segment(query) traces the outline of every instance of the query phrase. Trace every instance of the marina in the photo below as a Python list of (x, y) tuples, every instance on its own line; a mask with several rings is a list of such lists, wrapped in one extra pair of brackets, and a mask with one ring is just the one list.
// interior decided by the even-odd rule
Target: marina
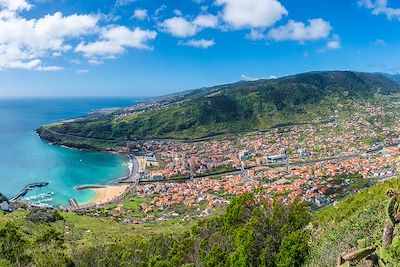
[(38, 188), (47, 186), (50, 183), (46, 182), (41, 182), (37, 183), (32, 183), (25, 186), (17, 195), (10, 199), (11, 202), (15, 201), (24, 196), (31, 190), (35, 188)]

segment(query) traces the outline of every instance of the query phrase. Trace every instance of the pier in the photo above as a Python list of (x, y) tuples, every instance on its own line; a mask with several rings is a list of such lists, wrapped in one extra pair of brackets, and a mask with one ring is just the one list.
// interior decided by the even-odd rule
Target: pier
[(48, 185), (50, 183), (46, 182), (40, 182), (38, 183), (32, 183), (25, 186), (17, 195), (10, 199), (10, 203), (11, 202), (15, 201), (24, 196), (31, 190), (35, 188), (44, 187)]
[(84, 185), (80, 186), (77, 186), (73, 188), (78, 191), (81, 190), (92, 189), (103, 188), (107, 187), (104, 185)]
[(79, 205), (77, 201), (75, 200), (77, 199), (71, 198), (69, 201), (70, 206), (73, 207), (78, 207)]

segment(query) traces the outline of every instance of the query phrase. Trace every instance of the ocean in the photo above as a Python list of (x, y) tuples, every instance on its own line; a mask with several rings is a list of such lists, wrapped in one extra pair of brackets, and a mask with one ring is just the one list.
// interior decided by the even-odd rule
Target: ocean
[(49, 182), (48, 187), (32, 190), (27, 197), (52, 192), (52, 196), (47, 198), (49, 204), (59, 206), (67, 206), (69, 198), (74, 198), (80, 203), (86, 203), (94, 197), (94, 192), (90, 190), (77, 191), (73, 188), (80, 185), (95, 184), (105, 184), (120, 177), (127, 175), (129, 171), (126, 160), (123, 156), (108, 153), (83, 151), (55, 146), (42, 141), (36, 134), (34, 130), (41, 125), (87, 114), (93, 110), (104, 108), (121, 107), (131, 106), (138, 103), (138, 99), (132, 98), (14, 98), (10, 99), (0, 99), (0, 192), (11, 198), (28, 183), (41, 182)]

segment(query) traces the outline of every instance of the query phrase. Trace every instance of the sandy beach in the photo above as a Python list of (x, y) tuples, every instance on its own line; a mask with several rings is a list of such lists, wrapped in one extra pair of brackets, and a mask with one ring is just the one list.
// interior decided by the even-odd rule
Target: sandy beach
[(126, 191), (129, 186), (130, 185), (119, 185), (117, 186), (107, 186), (99, 188), (93, 188), (89, 189), (95, 191), (96, 195), (94, 199), (89, 203), (91, 204), (100, 205), (108, 202), (122, 195)]

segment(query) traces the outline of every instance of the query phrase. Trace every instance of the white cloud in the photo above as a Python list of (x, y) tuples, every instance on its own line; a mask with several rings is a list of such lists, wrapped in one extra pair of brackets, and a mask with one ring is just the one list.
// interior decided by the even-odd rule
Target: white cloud
[(134, 11), (133, 18), (140, 20), (145, 20), (147, 18), (148, 14), (148, 13), (146, 9), (135, 9)]
[[(54, 58), (68, 52), (79, 52), (88, 57), (100, 56), (109, 57), (114, 57), (124, 52), (127, 48), (148, 49), (152, 48), (146, 42), (152, 40), (156, 37), (156, 32), (144, 30), (138, 28), (131, 30), (125, 27), (116, 25), (110, 26), (100, 26), (100, 21), (107, 22), (101, 15), (87, 14), (73, 14), (65, 17), (61, 12), (46, 15), (42, 17), (28, 19), (23, 17), (23, 11), (30, 10), (33, 6), (26, 0), (0, 0), (0, 69), (21, 69), (43, 71), (59, 71), (65, 69), (60, 66), (48, 66), (43, 61), (47, 58), (52, 57)], [(89, 58), (94, 61), (88, 63), (96, 65), (104, 63), (100, 59), (96, 58)], [(80, 44), (74, 48), (76, 40), (80, 40)], [(76, 65), (77, 60), (70, 63)], [(90, 38), (91, 42), (84, 41)]]
[(288, 14), (288, 12), (285, 8), (279, 1), (275, 0), (216, 0), (216, 5), (223, 5), (222, 18), (226, 22), (235, 29), (250, 28), (264, 28), (272, 26), (284, 16)]
[(196, 35), (199, 30), (199, 28), (191, 22), (186, 19), (182, 17), (174, 17), (169, 19), (168, 19), (161, 23), (161, 29), (166, 32), (176, 37), (190, 37)]
[(168, 7), (164, 4), (163, 4), (158, 8), (156, 9), (154, 13), (155, 15), (156, 16), (160, 16), (167, 8)]
[(173, 12), (175, 16), (183, 16), (183, 14), (181, 10), (177, 9), (176, 8)]
[(42, 61), (39, 59), (33, 59), (35, 60), (28, 61), (22, 62), (24, 61), (17, 61), (19, 60), (9, 62), (5, 65), (2, 66), (2, 68), (13, 69), (34, 70), (39, 71), (58, 71), (63, 70), (63, 68), (58, 66), (44, 66), (42, 65)]
[(211, 47), (215, 45), (215, 41), (214, 40), (198, 39), (192, 39), (184, 42), (182, 41), (178, 42), (178, 45), (188, 46), (198, 48), (206, 49)]
[(373, 15), (382, 15), (380, 14), (386, 15), (388, 19), (392, 19), (395, 18), (400, 20), (400, 8), (394, 8), (388, 7), (388, 1), (386, 0), (374, 0), (376, 1), (370, 0), (359, 0), (358, 3), (361, 7), (363, 7), (367, 8), (371, 10)]
[[(76, 15), (64, 16), (60, 12), (37, 19), (27, 19), (20, 17), (18, 12), (10, 16), (0, 17), (0, 69), (34, 69), (42, 71), (57, 70), (61, 70), (61, 67), (43, 67), (41, 58), (52, 55), (57, 55), (72, 49), (72, 46), (66, 42), (72, 38), (79, 38), (86, 35), (92, 34), (96, 29), (98, 20), (97, 16), (91, 15)], [(12, 5), (6, 7), (15, 10), (23, 10), (29, 8), (24, 1), (17, 1)], [(2, 7), (6, 6), (4, 0)], [(3, 8), (0, 13), (7, 9)]]
[(200, 31), (205, 28), (216, 28), (218, 25), (218, 19), (216, 16), (208, 14), (201, 14), (196, 17), (193, 21), (189, 21), (189, 20), (183, 17), (174, 17), (167, 19), (159, 25), (162, 31), (166, 32), (176, 37), (182, 38), (191, 37), (195, 35)]
[(210, 14), (206, 14), (204, 15), (200, 15), (196, 17), (193, 21), (193, 24), (200, 27), (207, 28), (216, 28), (218, 25), (218, 17)]
[(1, 11), (0, 13), (0, 17), (9, 17), (13, 16), (16, 12), (20, 11), (29, 10), (32, 8), (32, 5), (30, 4), (25, 0), (0, 0), (0, 7)]
[(42, 64), (41, 60), (37, 59), (35, 59), (33, 60), (24, 62), (17, 60), (11, 61), (6, 64), (2, 64), (2, 68), (18, 69), (22, 69), (31, 70), (38, 68)]
[(70, 60), (70, 63), (76, 65), (82, 64), (80, 63), (82, 62), (78, 59), (74, 59)]
[(100, 65), (104, 64), (104, 61), (96, 59), (89, 59), (88, 62), (89, 64), (94, 65)]
[(130, 4), (136, 1), (137, 0), (116, 0), (115, 5), (115, 6), (119, 7), (121, 6), (125, 6)]
[(267, 36), (271, 39), (277, 41), (284, 41), (288, 40), (300, 42), (302, 43), (306, 41), (322, 39), (326, 38), (330, 35), (332, 28), (330, 24), (326, 21), (320, 18), (308, 20), (308, 26), (302, 22), (298, 22), (291, 20), (285, 25), (272, 29), (268, 32)]
[(278, 77), (274, 75), (270, 75), (267, 77), (260, 78), (256, 77), (249, 76), (244, 74), (241, 75), (242, 80), (247, 81), (255, 81), (263, 79), (277, 79)]
[(336, 50), (341, 48), (341, 40), (339, 36), (338, 35), (334, 35), (332, 39), (333, 40), (328, 41), (328, 42), (325, 47), (317, 51), (321, 53), (326, 52), (329, 50)]
[(102, 30), (100, 34), (100, 40), (94, 42), (88, 43), (81, 42), (74, 51), (83, 53), (87, 57), (91, 58), (96, 57), (112, 58), (125, 52), (126, 48), (151, 49), (147, 42), (156, 38), (157, 34), (156, 32), (147, 30), (143, 30), (139, 28), (132, 30), (124, 26), (113, 26)]
[(340, 40), (332, 40), (328, 42), (326, 46), (327, 49), (332, 50), (340, 49), (341, 48), (341, 44)]
[(89, 70), (87, 69), (80, 69), (76, 70), (76, 73), (79, 74), (84, 74), (89, 73)]
[(36, 71), (49, 72), (56, 71), (60, 71), (64, 70), (64, 68), (59, 66), (40, 66), (35, 69)]
[(256, 81), (262, 79), (260, 78), (253, 77), (243, 74), (242, 73), (241, 78), (242, 80), (247, 81)]
[(35, 29), (37, 36), (49, 36), (52, 38), (63, 38), (67, 37), (70, 38), (77, 37), (89, 34), (97, 25), (98, 17), (93, 15), (78, 15), (76, 14), (68, 16), (63, 16), (62, 12), (57, 12), (53, 15), (48, 15), (36, 21)]
[(261, 40), (266, 38), (266, 37), (263, 31), (255, 29), (251, 29), (251, 30), (248, 34), (247, 33), (245, 37), (250, 40), (255, 41)]

